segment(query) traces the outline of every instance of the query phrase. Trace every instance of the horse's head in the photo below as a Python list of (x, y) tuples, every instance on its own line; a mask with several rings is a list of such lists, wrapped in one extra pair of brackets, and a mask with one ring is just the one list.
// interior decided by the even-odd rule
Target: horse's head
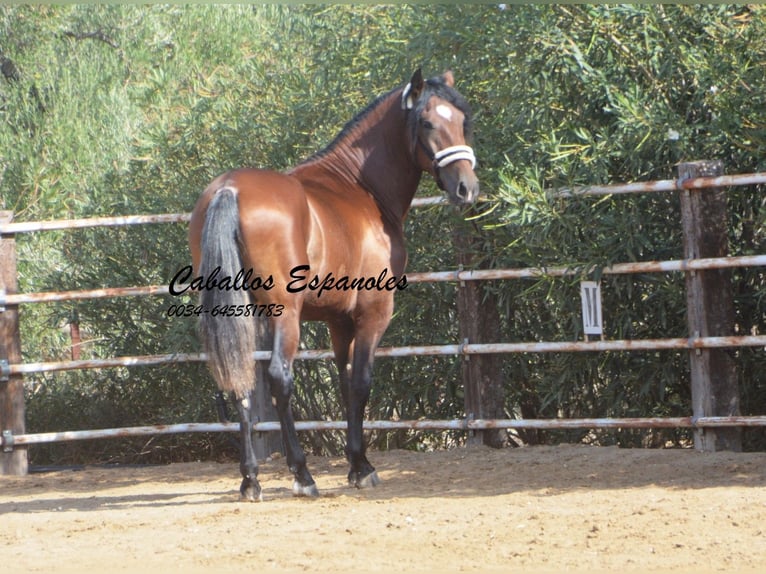
[(474, 171), (476, 161), (472, 148), (465, 143), (471, 136), (471, 110), (466, 100), (454, 88), (454, 79), (451, 72), (446, 72), (443, 76), (425, 80), (418, 68), (402, 93), (402, 106), (407, 112), (412, 141), (411, 145), (413, 156), (422, 169), (430, 173), (451, 202), (458, 205), (466, 205), (475, 202), (479, 194), (479, 183)]

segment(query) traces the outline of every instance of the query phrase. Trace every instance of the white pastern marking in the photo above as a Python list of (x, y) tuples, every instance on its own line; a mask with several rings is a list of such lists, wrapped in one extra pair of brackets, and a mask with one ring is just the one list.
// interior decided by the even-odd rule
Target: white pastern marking
[(452, 110), (448, 106), (440, 104), (436, 106), (435, 110), (438, 115), (447, 120), (451, 121), (453, 113)]
[(249, 399), (245, 398), (242, 398), (240, 402), (243, 408), (248, 409), (250, 408), (250, 403)]

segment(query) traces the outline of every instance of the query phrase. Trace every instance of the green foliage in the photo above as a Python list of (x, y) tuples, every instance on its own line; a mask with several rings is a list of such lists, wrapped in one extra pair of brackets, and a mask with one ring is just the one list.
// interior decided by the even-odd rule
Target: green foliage
[[(680, 216), (676, 196), (611, 197), (556, 200), (543, 190), (576, 185), (673, 177), (672, 168), (676, 162), (704, 158), (723, 159), (729, 173), (763, 170), (763, 108), (758, 104), (764, 80), (751, 63), (763, 58), (752, 51), (755, 38), (763, 36), (763, 13), (742, 7), (634, 6), (560, 6), (540, 9), (538, 21), (518, 20), (505, 32), (518, 40), (519, 52), (510, 51), (502, 108), (516, 121), (499, 140), (512, 144), (502, 150), (508, 161), (496, 171), (500, 180), (496, 195), (502, 206), (494, 212), (490, 226), (496, 242), (489, 252), (495, 266), (536, 266), (569, 265), (581, 270), (584, 277), (595, 276), (605, 266), (614, 262), (681, 258)], [(643, 416), (688, 412), (688, 374), (684, 355), (631, 353), (594, 357), (566, 356), (510, 360), (509, 377), (523, 379), (513, 388), (534, 396), (533, 404), (540, 414)], [(685, 335), (683, 282), (680, 276), (653, 275), (604, 278), (603, 291), (608, 338), (655, 338)], [(530, 288), (512, 284), (502, 289), (509, 315), (508, 329), (522, 340), (572, 340), (580, 337), (576, 293), (570, 280), (542, 279)], [(764, 235), (753, 205), (760, 190), (744, 189), (732, 192), (729, 206), (733, 216), (732, 251), (763, 252)], [(740, 332), (762, 332), (763, 312), (747, 297), (737, 299)], [(734, 280), (736, 293), (763, 292), (758, 271), (744, 270)], [(764, 385), (757, 377), (750, 379), (743, 397), (743, 412), (761, 413), (763, 403), (751, 402), (747, 393)], [(737, 231), (739, 217), (745, 219), (745, 233)], [(631, 444), (630, 437), (617, 437), (620, 444)], [(528, 44), (533, 37), (535, 49), (520, 49)], [(562, 316), (576, 319), (563, 324)]]
[[(5, 62), (0, 80), (0, 209), (14, 210), (17, 221), (101, 215), (187, 212), (210, 179), (227, 168), (246, 165), (285, 169), (329, 142), (342, 125), (377, 94), (405, 82), (417, 65), (432, 75), (450, 67), (476, 112), (478, 171), (488, 202), (479, 208), (478, 265), (500, 267), (571, 265), (589, 278), (611, 263), (681, 257), (679, 206), (675, 195), (557, 199), (546, 190), (577, 185), (670, 178), (679, 160), (722, 159), (729, 174), (763, 170), (766, 145), (763, 63), (766, 59), (766, 15), (760, 6), (602, 5), (243, 6), (157, 6), (79, 5), (0, 7), (0, 63)], [(689, 414), (688, 362), (682, 352), (507, 356), (505, 411), (511, 416), (649, 416)], [(28, 427), (32, 431), (213, 420), (212, 382), (201, 365), (29, 376)], [(18, 237), (22, 292), (165, 284), (189, 260), (183, 224), (34, 234)], [(83, 330), (83, 358), (198, 350), (193, 321), (165, 316), (174, 298), (147, 297), (27, 306), (22, 311), (24, 361), (61, 360), (69, 354), (67, 324), (76, 316)], [(380, 359), (370, 407), (371, 418), (462, 417), (460, 358)], [(542, 278), (488, 283), (485, 289), (498, 295), (503, 341), (574, 340), (580, 338), (578, 278)], [(602, 277), (608, 338), (685, 337), (685, 298), (680, 274)], [(383, 345), (455, 343), (458, 331), (454, 284), (412, 285), (397, 296), (396, 314)], [(159, 440), (55, 446), (32, 450), (33, 460), (162, 460), (217, 456), (230, 450), (226, 437), (176, 437)], [(412, 271), (451, 269), (456, 265), (450, 232), (466, 216), (441, 207), (416, 211), (406, 223)], [(330, 362), (297, 362), (297, 410), (302, 418), (343, 417)], [(732, 254), (764, 253), (766, 212), (759, 187), (730, 192)], [(738, 329), (740, 333), (764, 332), (764, 282), (758, 268), (734, 272)], [(766, 403), (763, 350), (739, 350), (743, 414), (763, 414)], [(378, 447), (431, 448), (463, 440), (462, 435), (387, 433), (372, 437)], [(550, 433), (537, 440), (581, 440), (628, 445), (655, 440), (644, 433)], [(341, 434), (303, 435), (313, 452), (342, 451)], [(304, 327), (306, 348), (328, 348), (327, 329), (311, 324)], [(749, 448), (764, 448), (763, 432), (752, 431)], [(424, 180), (421, 195), (437, 194), (434, 184)], [(679, 443), (687, 437), (679, 433), (664, 438)]]

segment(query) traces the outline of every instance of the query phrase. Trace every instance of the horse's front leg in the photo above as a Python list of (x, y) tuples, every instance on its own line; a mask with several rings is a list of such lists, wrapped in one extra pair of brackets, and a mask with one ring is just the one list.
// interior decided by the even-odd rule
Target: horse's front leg
[(252, 392), (247, 397), (237, 400), (237, 407), (240, 418), (240, 469), (243, 479), (240, 488), (240, 498), (244, 501), (258, 502), (262, 501), (262, 489), (257, 479), (258, 471), (258, 466), (252, 438), (253, 431), (252, 398)]
[[(347, 405), (347, 438), (346, 455), (351, 467), (348, 476), (349, 484), (358, 488), (376, 487), (380, 481), (377, 473), (366, 457), (366, 444), (363, 434), (363, 419), (371, 388), (374, 353), (377, 341), (370, 342), (361, 340), (357, 337), (353, 355), (353, 360), (350, 376), (346, 373), (347, 386), (345, 394)], [(343, 384), (343, 374), (341, 378)]]

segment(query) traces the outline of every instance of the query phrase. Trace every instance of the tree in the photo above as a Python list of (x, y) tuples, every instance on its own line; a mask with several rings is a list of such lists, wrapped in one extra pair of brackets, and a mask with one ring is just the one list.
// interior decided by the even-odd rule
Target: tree
[[(679, 209), (675, 195), (556, 200), (546, 190), (568, 186), (672, 177), (672, 166), (681, 160), (722, 159), (728, 173), (764, 170), (764, 80), (760, 64), (766, 49), (766, 19), (760, 6), (561, 5), (275, 6), (82, 6), (5, 6), (0, 9), (0, 209), (14, 210), (17, 220), (188, 211), (207, 182), (226, 168), (242, 165), (286, 168), (328, 143), (341, 126), (376, 95), (405, 81), (420, 64), (429, 75), (451, 68), (476, 112), (478, 171), (488, 200), (472, 218), (473, 265), (486, 267), (573, 265), (589, 278), (609, 263), (681, 256)], [(679, 415), (689, 413), (688, 364), (680, 352), (516, 355), (503, 357), (503, 397), (495, 412), (524, 417)], [(29, 431), (214, 419), (212, 382), (201, 365), (28, 376)], [(22, 292), (166, 283), (188, 260), (183, 225), (118, 230), (106, 229), (18, 237)], [(148, 298), (24, 307), (21, 319), (24, 361), (60, 359), (70, 352), (66, 324), (77, 315), (83, 334), (82, 358), (198, 350), (193, 322), (165, 316), (172, 299)], [(488, 282), (475, 294), (488, 318), (496, 308), (501, 341), (572, 340), (580, 337), (578, 280), (542, 277), (532, 281)], [(450, 418), (464, 416), (459, 356), (377, 361), (370, 413), (371, 418)], [(656, 274), (602, 278), (609, 338), (686, 336), (682, 277)], [(397, 296), (397, 312), (383, 345), (454, 343), (460, 340), (455, 284), (414, 285)], [(160, 440), (37, 448), (35, 458), (184, 459), (228, 452), (224, 437), (176, 437)], [(467, 216), (442, 207), (419, 210), (407, 220), (411, 272), (455, 268), (457, 257), (450, 233)], [(730, 191), (732, 254), (764, 253), (764, 211), (758, 188)], [(305, 418), (341, 417), (330, 363), (297, 363), (299, 409)], [(740, 333), (764, 332), (763, 280), (757, 268), (734, 271), (736, 323)], [(762, 414), (766, 400), (763, 352), (747, 348), (736, 352), (742, 380), (742, 412)], [(636, 432), (521, 434), (523, 441), (586, 440), (602, 444), (683, 441), (684, 432), (659, 438)], [(400, 432), (372, 436), (378, 447), (433, 448), (463, 442), (463, 433), (424, 434)], [(339, 451), (342, 441), (335, 433), (304, 435), (314, 452)], [(306, 347), (328, 347), (327, 331), (311, 324), (304, 329)], [(746, 447), (763, 448), (762, 431), (748, 431)], [(422, 195), (439, 193), (424, 180)]]

